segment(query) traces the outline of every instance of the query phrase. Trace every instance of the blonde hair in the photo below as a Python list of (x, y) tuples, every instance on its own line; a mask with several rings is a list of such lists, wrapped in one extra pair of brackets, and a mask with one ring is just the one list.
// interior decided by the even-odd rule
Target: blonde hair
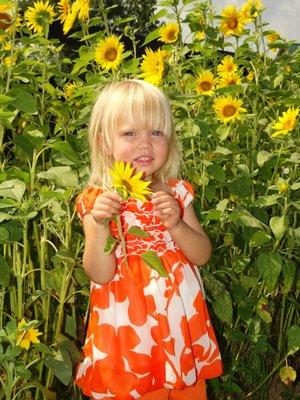
[(176, 135), (169, 102), (164, 94), (160, 89), (153, 85), (144, 81), (136, 79), (130, 79), (119, 82), (110, 84), (102, 89), (95, 102), (91, 115), (89, 127), (89, 140), (91, 159), (91, 174), (89, 180), (89, 186), (100, 186), (105, 187), (109, 184), (108, 171), (112, 166), (114, 161), (112, 154), (113, 148), (113, 139), (118, 130), (120, 122), (127, 120), (137, 128), (161, 130), (169, 139), (169, 152), (167, 162), (158, 173), (157, 176), (163, 180), (177, 177), (181, 156), (180, 149)]

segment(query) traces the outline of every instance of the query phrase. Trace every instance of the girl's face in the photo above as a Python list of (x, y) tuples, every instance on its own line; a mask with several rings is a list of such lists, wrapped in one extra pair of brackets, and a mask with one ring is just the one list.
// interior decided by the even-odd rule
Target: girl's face
[(152, 180), (154, 174), (160, 170), (165, 164), (167, 162), (169, 150), (169, 140), (163, 132), (155, 129), (134, 128), (133, 124), (125, 121), (119, 125), (118, 130), (113, 139), (113, 150), (112, 154), (115, 161), (122, 161), (130, 163), (139, 172), (141, 171), (145, 173), (145, 179)]

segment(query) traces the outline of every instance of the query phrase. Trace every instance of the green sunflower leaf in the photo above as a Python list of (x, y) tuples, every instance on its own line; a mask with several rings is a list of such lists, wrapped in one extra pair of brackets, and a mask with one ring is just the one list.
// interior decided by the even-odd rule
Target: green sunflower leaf
[(143, 230), (137, 226), (133, 226), (128, 229), (127, 233), (129, 233), (136, 236), (143, 237), (150, 237), (151, 235)]
[(155, 252), (150, 250), (143, 253), (141, 257), (142, 257), (143, 261), (151, 268), (155, 270), (159, 273), (160, 276), (167, 277), (168, 275), (159, 257)]
[(117, 239), (110, 235), (109, 235), (106, 240), (106, 242), (104, 248), (104, 254), (110, 254), (113, 250), (117, 242)]

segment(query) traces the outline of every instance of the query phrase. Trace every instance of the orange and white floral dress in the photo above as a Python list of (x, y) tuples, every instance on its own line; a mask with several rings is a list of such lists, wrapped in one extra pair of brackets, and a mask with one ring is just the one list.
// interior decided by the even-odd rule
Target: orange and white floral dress
[[(140, 237), (130, 234), (125, 234), (128, 259), (128, 267), (124, 261), (120, 244), (116, 249), (117, 268), (113, 280), (107, 284), (101, 285), (91, 282), (90, 313), (87, 335), (83, 350), (84, 358), (77, 368), (76, 383), (82, 390), (84, 394), (94, 399), (107, 399), (124, 400), (137, 399), (149, 392), (162, 388), (173, 389), (182, 389), (193, 384), (199, 379), (213, 378), (222, 374), (222, 366), (220, 354), (205, 302), (203, 289), (198, 269), (188, 261), (154, 212), (151, 201), (144, 202), (134, 199), (129, 199), (122, 204), (121, 218), (124, 233), (132, 226), (137, 226), (149, 233), (150, 237)], [(168, 182), (173, 194), (183, 209), (193, 200), (193, 190), (190, 184), (181, 180), (173, 180)], [(77, 198), (77, 211), (80, 218), (91, 211), (96, 197), (101, 193), (101, 189), (87, 188)], [(148, 250), (155, 251), (159, 256), (168, 274), (167, 278), (161, 276), (142, 261), (141, 254)], [(118, 236), (116, 224), (111, 221), (111, 231), (114, 237)]]

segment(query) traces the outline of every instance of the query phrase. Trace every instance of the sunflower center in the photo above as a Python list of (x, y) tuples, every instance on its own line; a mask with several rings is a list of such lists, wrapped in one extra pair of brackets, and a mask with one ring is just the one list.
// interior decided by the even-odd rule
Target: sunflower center
[(114, 48), (108, 48), (105, 52), (105, 59), (111, 62), (115, 61), (116, 58), (118, 53), (117, 54), (117, 50)]
[(231, 117), (231, 116), (235, 115), (235, 114), (237, 110), (237, 108), (233, 105), (225, 105), (223, 109), (223, 113), (224, 117)]
[(121, 180), (121, 184), (127, 191), (128, 192), (132, 192), (132, 185), (127, 181), (123, 179)]
[(207, 91), (211, 90), (212, 86), (212, 84), (211, 83), (207, 81), (204, 81), (200, 83), (200, 87), (203, 91)]
[(12, 17), (7, 13), (2, 13), (1, 11), (0, 16), (0, 29), (4, 29), (4, 30), (10, 27), (12, 19)]
[(286, 130), (292, 130), (294, 127), (294, 121), (290, 119), (286, 121), (285, 122), (283, 125), (283, 129)]
[(235, 29), (238, 25), (238, 19), (236, 17), (232, 17), (228, 19), (227, 24), (230, 29)]
[(176, 31), (174, 30), (170, 30), (167, 35), (169, 41), (170, 40), (176, 40)]

